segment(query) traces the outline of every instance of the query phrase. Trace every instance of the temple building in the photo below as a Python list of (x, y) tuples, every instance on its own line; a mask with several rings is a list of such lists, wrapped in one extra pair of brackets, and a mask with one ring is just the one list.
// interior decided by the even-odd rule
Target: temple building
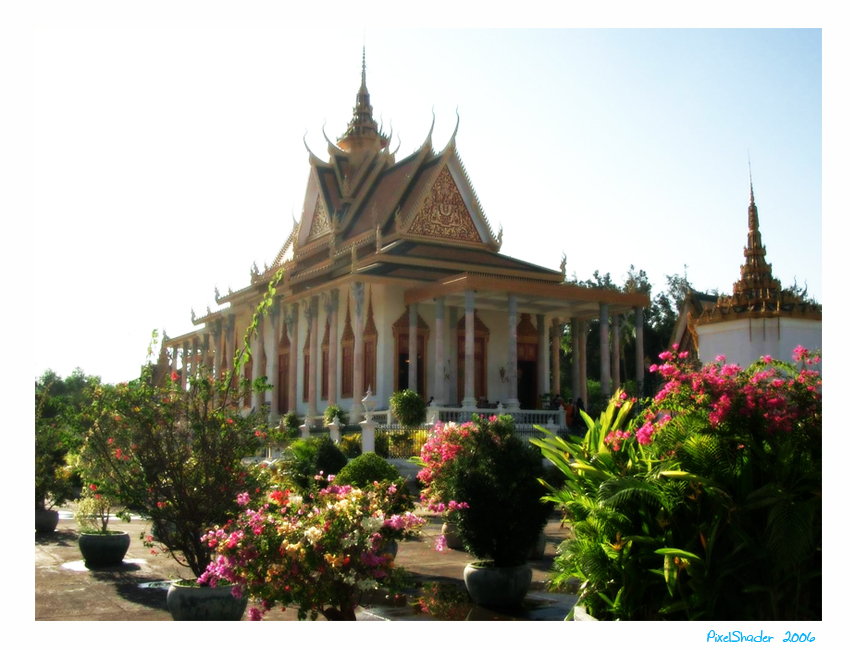
[(747, 245), (744, 249), (745, 262), (740, 268), (740, 279), (734, 283), (732, 294), (728, 296), (715, 296), (694, 292), (689, 293), (681, 312), (670, 343), (678, 343), (680, 350), (690, 350), (704, 363), (713, 361), (722, 354), (727, 362), (746, 367), (765, 355), (791, 363), (794, 349), (799, 345), (810, 350), (822, 350), (822, 307), (806, 297), (806, 291), (783, 290), (779, 281), (773, 277), (771, 265), (766, 262), (766, 249), (762, 242), (751, 177), (750, 179)]
[[(618, 377), (619, 350), (609, 351), (609, 327), (615, 342), (621, 317), (633, 309), (637, 320), (637, 369), (639, 382), (643, 374), (642, 310), (650, 305), (648, 295), (586, 288), (565, 282), (565, 258), (559, 272), (501, 254), (502, 230), (494, 234), (456, 150), (457, 129), (439, 153), (432, 146), (433, 121), (427, 138), (413, 153), (400, 160), (374, 118), (366, 84), (365, 55), (351, 123), (335, 143), (327, 138), (327, 161), (308, 150), (310, 171), (302, 212), (268, 268), (252, 268), (249, 285), (216, 297), (217, 309), (192, 318), (197, 330), (163, 340), (162, 366), (181, 374), (184, 382), (199, 364), (207, 364), (217, 375), (227, 369), (270, 279), (282, 267), (285, 279), (277, 286), (274, 305), (261, 321), (252, 361), (244, 368), (248, 379), (266, 376), (275, 388), (265, 395), (252, 395), (246, 409), (269, 403), (272, 419), (290, 410), (314, 420), (329, 404), (338, 404), (358, 420), (364, 394), (370, 390), (379, 408), (387, 408), (392, 393), (410, 387), (435, 405), (472, 409), (484, 405), (512, 411), (540, 408), (543, 394), (560, 392), (559, 345), (564, 324), (580, 335), (589, 319), (602, 320), (603, 357), (601, 362), (603, 394), (612, 393), (612, 376)], [(579, 345), (581, 361), (572, 368), (572, 392), (587, 400), (584, 346)], [(546, 227), (542, 217), (528, 216), (529, 227)]]

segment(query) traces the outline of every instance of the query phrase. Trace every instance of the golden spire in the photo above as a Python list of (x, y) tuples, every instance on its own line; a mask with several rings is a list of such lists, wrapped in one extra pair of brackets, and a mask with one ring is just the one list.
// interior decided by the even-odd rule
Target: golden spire
[(747, 245), (744, 249), (745, 263), (741, 267), (741, 279), (733, 285), (733, 295), (730, 299), (732, 304), (739, 307), (753, 307), (777, 299), (781, 290), (781, 285), (772, 275), (772, 266), (766, 262), (766, 249), (762, 242), (759, 226), (758, 211), (755, 203), (751, 170), (750, 166), (749, 181), (748, 235)]
[(380, 149), (388, 145), (388, 138), (382, 134), (372, 115), (373, 112), (366, 83), (365, 45), (364, 44), (362, 57), (361, 80), (361, 85), (358, 92), (352, 118), (345, 133), (338, 142), (339, 147), (347, 152), (362, 144), (372, 144), (376, 139), (380, 144)]

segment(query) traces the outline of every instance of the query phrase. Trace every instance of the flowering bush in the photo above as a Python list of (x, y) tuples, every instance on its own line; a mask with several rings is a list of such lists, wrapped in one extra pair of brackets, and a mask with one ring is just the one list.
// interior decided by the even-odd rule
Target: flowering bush
[(218, 580), (226, 580), (234, 585), (234, 597), (245, 593), (260, 600), (260, 606), (249, 609), (250, 620), (260, 620), (276, 603), (284, 607), (297, 604), (299, 620), (316, 619), (319, 613), (331, 620), (354, 620), (354, 610), (361, 592), (385, 587), (393, 590), (404, 584), (405, 572), (395, 566), (392, 555), (384, 551), (387, 543), (417, 534), (424, 521), (410, 512), (388, 515), (391, 505), (391, 494), (379, 486), (363, 489), (323, 482), (326, 486), (321, 488), (311, 501), (286, 490), (274, 490), (262, 501), (253, 500), (247, 492), (239, 496), (238, 503), (245, 508), (233, 522), (209, 531), (203, 538), (204, 543), (219, 555), (199, 579), (199, 583), (215, 585)]
[(577, 578), (583, 582), (579, 601), (596, 617), (634, 619), (769, 620), (821, 618), (822, 383), (819, 374), (810, 368), (820, 358), (799, 347), (795, 353), (799, 368), (765, 357), (747, 370), (718, 361), (698, 369), (678, 350), (662, 353), (661, 364), (651, 367), (667, 382), (643, 412), (626, 426), (632, 402), (617, 397), (583, 439), (562, 440), (551, 438), (537, 443), (567, 477), (563, 489), (551, 489), (550, 499), (564, 507), (575, 537), (562, 545), (555, 563), (555, 585)]
[(263, 413), (242, 415), (221, 384), (203, 373), (191, 380), (188, 392), (170, 378), (162, 388), (153, 384), (150, 367), (145, 367), (140, 379), (116, 386), (100, 386), (93, 391), (90, 409), (92, 424), (85, 438), (81, 458), (86, 482), (95, 483), (101, 492), (151, 520), (154, 535), (144, 538), (153, 551), (164, 549), (199, 576), (212, 558), (212, 553), (200, 538), (207, 529), (236, 515), (235, 498), (239, 493), (264, 489), (263, 477), (242, 463), (242, 458), (253, 455), (262, 443), (266, 425)]
[[(436, 423), (432, 437), (423, 445), (418, 461), (422, 468), (417, 477), (425, 484), (420, 497), (423, 505), (457, 524), (459, 534), (467, 550), (481, 560), (487, 560), (499, 566), (513, 566), (525, 562), (529, 550), (536, 541), (548, 516), (550, 506), (540, 502), (545, 493), (537, 481), (543, 474), (542, 459), (539, 453), (515, 435), (513, 419), (509, 416), (481, 418), (474, 414), (472, 421), (459, 425), (452, 423)], [(444, 546), (444, 540), (439, 539), (438, 550)]]

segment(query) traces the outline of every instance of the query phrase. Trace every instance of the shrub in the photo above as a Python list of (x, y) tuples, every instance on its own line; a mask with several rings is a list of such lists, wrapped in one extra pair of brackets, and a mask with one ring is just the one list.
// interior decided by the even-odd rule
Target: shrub
[(328, 435), (323, 435), (304, 439), (299, 439), (292, 443), (284, 453), (284, 465), (288, 474), (294, 485), (304, 492), (309, 491), (314, 484), (314, 477), (320, 473), (325, 476), (334, 475), (345, 466), (348, 460)]
[(386, 480), (392, 482), (401, 478), (397, 469), (374, 452), (368, 452), (350, 461), (346, 466), (342, 468), (336, 476), (335, 483), (342, 485), (351, 485), (362, 488), (369, 486), (374, 482), (380, 482)]
[(338, 417), (340, 425), (344, 426), (348, 424), (348, 418), (346, 412), (339, 405), (333, 404), (327, 407), (324, 412), (324, 424), (329, 425), (333, 422), (334, 416)]
[(346, 457), (350, 459), (358, 457), (362, 453), (361, 440), (361, 433), (352, 433), (341, 436), (341, 441), (339, 446), (340, 450)]
[(406, 427), (412, 427), (419, 426), (425, 420), (426, 414), (426, 409), (424, 401), (418, 393), (410, 389), (406, 389), (392, 395), (390, 399), (390, 406), (392, 410), (394, 418), (401, 424)]
[(807, 368), (820, 359), (800, 348), (795, 353), (801, 369), (764, 358), (746, 371), (735, 365), (709, 364), (701, 369), (687, 368), (687, 353), (662, 352), (663, 364), (651, 367), (666, 382), (647, 409), (628, 427), (622, 426), (633, 403), (616, 396), (597, 422), (590, 422), (586, 437), (535, 441), (566, 476), (563, 489), (552, 488), (550, 499), (564, 506), (575, 538), (563, 544), (556, 559), (554, 585), (575, 578), (582, 582), (579, 601), (594, 617), (614, 619), (761, 620), (822, 619), (822, 556), (822, 464), (821, 381), (818, 373)]

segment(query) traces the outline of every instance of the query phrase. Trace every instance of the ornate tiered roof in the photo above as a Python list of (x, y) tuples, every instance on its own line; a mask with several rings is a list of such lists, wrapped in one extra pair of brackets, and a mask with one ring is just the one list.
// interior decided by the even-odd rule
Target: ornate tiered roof
[(817, 319), (821, 319), (821, 306), (806, 297), (806, 291), (798, 291), (796, 285), (790, 290), (783, 290), (780, 281), (772, 275), (772, 265), (766, 262), (766, 248), (762, 242), (757, 207), (755, 202), (751, 175), (748, 212), (748, 236), (747, 245), (744, 249), (745, 262), (741, 267), (741, 278), (734, 283), (732, 295), (719, 297), (715, 306), (702, 312), (696, 319), (697, 324), (744, 317), (775, 316), (787, 316)]

